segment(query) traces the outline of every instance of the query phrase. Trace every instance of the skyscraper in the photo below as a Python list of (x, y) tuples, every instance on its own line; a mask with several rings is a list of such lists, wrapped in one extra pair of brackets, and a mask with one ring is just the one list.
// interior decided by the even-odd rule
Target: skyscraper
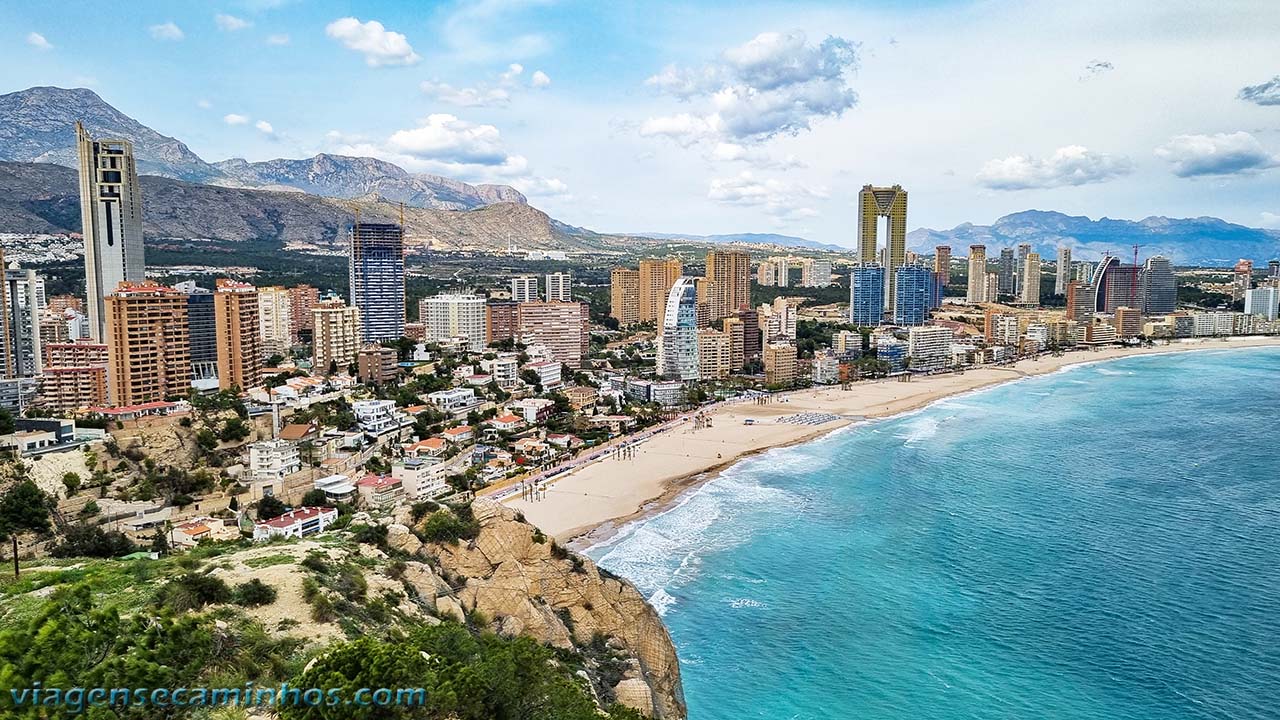
[(971, 245), (969, 250), (968, 263), (968, 275), (966, 297), (966, 301), (970, 303), (977, 303), (985, 301), (987, 272), (986, 267), (986, 249), (984, 245)]
[(1039, 253), (1028, 252), (1022, 261), (1021, 282), (1021, 290), (1019, 296), (1020, 302), (1024, 304), (1039, 305), (1041, 298), (1041, 270)]
[(558, 272), (546, 274), (546, 298), (547, 302), (572, 302), (572, 277), (569, 273)]
[(189, 394), (191, 381), (186, 296), (174, 289), (149, 281), (137, 283), (122, 282), (116, 291), (105, 298), (106, 335), (108, 358), (108, 386), (110, 401), (115, 405), (134, 405)]
[(894, 324), (908, 326), (922, 325), (926, 322), (931, 304), (931, 292), (934, 280), (934, 273), (923, 264), (914, 264), (900, 266), (896, 272), (894, 315)]
[(659, 343), (657, 370), (662, 377), (686, 381), (699, 379), (699, 370), (697, 312), (697, 294), (696, 279), (691, 277), (680, 277), (672, 287), (665, 305), (662, 334)]
[(947, 245), (940, 245), (935, 247), (934, 264), (934, 270), (938, 275), (938, 281), (943, 286), (949, 285), (950, 277), (951, 247)]
[(360, 309), (362, 337), (363, 342), (376, 342), (401, 338), (404, 332), (405, 293), (404, 234), (401, 225), (386, 223), (357, 223), (350, 232), (349, 272), (350, 280), (349, 303)]
[(1015, 263), (1014, 252), (1012, 248), (1002, 248), (998, 262), (999, 294), (1011, 295), (1015, 294), (1017, 285), (1016, 280), (1017, 272), (1015, 268)]
[(889, 187), (877, 187), (866, 184), (859, 193), (859, 260), (864, 263), (875, 263), (879, 221), (881, 217), (887, 218), (887, 263), (883, 263), (886, 271), (886, 304), (891, 311), (894, 296), (895, 270), (904, 263), (907, 214), (907, 193), (900, 184)]
[(708, 289), (709, 301), (709, 321), (715, 322), (730, 315), (750, 303), (750, 257), (747, 252), (736, 250), (722, 251), (717, 250), (706, 253), (705, 279), (711, 284)]
[(512, 278), (510, 283), (511, 287), (511, 300), (516, 303), (529, 302), (539, 301), (538, 281), (536, 276), (530, 275), (523, 275)]
[(640, 312), (639, 287), (640, 281), (639, 270), (619, 267), (611, 269), (610, 278), (610, 316), (617, 320), (620, 326), (625, 327), (639, 322)]
[(877, 326), (883, 321), (884, 309), (884, 293), (885, 269), (877, 263), (862, 263), (851, 268), (850, 279), (850, 323), (860, 326)]
[(1070, 247), (1063, 246), (1058, 249), (1057, 256), (1057, 262), (1055, 280), (1055, 295), (1065, 295), (1067, 284), (1072, 278), (1070, 270), (1071, 262), (1071, 251)]
[(82, 226), (85, 248), (86, 293), (91, 337), (101, 342), (105, 336), (105, 296), (115, 292), (120, 282), (142, 282), (145, 278), (142, 221), (142, 203), (132, 146), (129, 141), (109, 139), (94, 140), (78, 121), (75, 126), (77, 140)]
[(1141, 309), (1145, 315), (1161, 315), (1175, 312), (1177, 308), (1177, 285), (1171, 262), (1165, 257), (1157, 255), (1150, 258), (1146, 261), (1142, 279), (1143, 294)]
[(682, 262), (675, 257), (663, 259), (652, 258), (639, 260), (639, 300), (640, 304), (639, 321), (643, 323), (648, 322), (656, 322), (661, 325), (666, 299), (673, 285), (682, 274)]
[(215, 284), (214, 303), (217, 345), (217, 358), (219, 385), (221, 389), (237, 388), (244, 390), (255, 387), (261, 382), (262, 352), (260, 340), (260, 328), (257, 288), (249, 284), (227, 279), (218, 279)]

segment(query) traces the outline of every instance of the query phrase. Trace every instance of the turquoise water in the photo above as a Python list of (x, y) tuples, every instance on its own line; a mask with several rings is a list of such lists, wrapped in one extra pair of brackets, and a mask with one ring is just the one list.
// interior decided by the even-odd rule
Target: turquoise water
[(1280, 718), (1280, 349), (1262, 349), (1140, 357), (1079, 367), (943, 401), (915, 414), (853, 427), (811, 443), (750, 458), (684, 498), (677, 508), (640, 524), (590, 553), (603, 565), (635, 581), (659, 605), (679, 650), (691, 720), (846, 718), (1106, 718)]

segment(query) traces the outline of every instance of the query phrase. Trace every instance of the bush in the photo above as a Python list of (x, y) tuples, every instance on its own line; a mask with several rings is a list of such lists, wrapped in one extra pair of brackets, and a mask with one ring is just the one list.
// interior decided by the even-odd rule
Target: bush
[(51, 549), (51, 555), (61, 558), (74, 557), (87, 557), (106, 558), (117, 557), (134, 552), (136, 547), (130, 539), (118, 531), (104, 531), (99, 526), (74, 525), (67, 528), (63, 542)]
[(271, 586), (256, 578), (236, 586), (233, 593), (232, 600), (235, 604), (247, 607), (257, 607), (274, 603), (277, 597), (277, 591)]
[(178, 612), (198, 610), (210, 604), (228, 603), (232, 598), (232, 591), (224, 581), (213, 576), (189, 572), (176, 578), (162, 588), (158, 596), (159, 603)]

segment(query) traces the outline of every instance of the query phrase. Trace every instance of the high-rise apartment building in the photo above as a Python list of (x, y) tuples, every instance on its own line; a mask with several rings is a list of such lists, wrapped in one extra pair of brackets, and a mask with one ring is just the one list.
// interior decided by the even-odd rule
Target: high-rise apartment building
[(850, 268), (850, 323), (860, 326), (877, 326), (883, 322), (885, 269), (877, 263), (861, 263)]
[(519, 339), (527, 345), (540, 344), (548, 349), (552, 361), (561, 363), (572, 368), (581, 368), (589, 346), (589, 307), (584, 303), (575, 302), (561, 303), (530, 302), (519, 304)]
[(1072, 280), (1071, 269), (1071, 248), (1063, 246), (1058, 248), (1057, 255), (1055, 282), (1055, 295), (1066, 295), (1067, 284)]
[(686, 381), (699, 379), (699, 370), (697, 300), (697, 283), (694, 277), (680, 277), (673, 285), (666, 300), (657, 361), (657, 373), (664, 378)]
[(224, 389), (238, 388), (244, 390), (260, 385), (263, 354), (262, 350), (257, 288), (250, 284), (228, 279), (218, 279), (215, 284), (214, 304), (217, 350), (217, 361), (219, 388)]
[(940, 245), (935, 247), (934, 262), (934, 271), (939, 275), (938, 280), (941, 286), (945, 286), (949, 285), (950, 279), (951, 253), (951, 247), (947, 245)]
[(1041, 267), (1039, 254), (1034, 252), (1028, 252), (1022, 260), (1022, 269), (1020, 275), (1020, 287), (1019, 299), (1022, 304), (1039, 305), (1041, 300)]
[(617, 320), (620, 326), (625, 327), (640, 322), (640, 301), (639, 297), (640, 275), (638, 270), (627, 268), (620, 267), (611, 269), (610, 278), (610, 316)]
[(488, 342), (486, 299), (472, 294), (440, 294), (419, 300), (419, 321), (425, 325), (424, 339), (429, 342), (440, 342), (453, 339), (464, 339), (471, 352), (483, 352)]
[(927, 321), (935, 279), (935, 275), (927, 266), (918, 263), (911, 265), (903, 265), (896, 270), (894, 313), (894, 322), (898, 325), (908, 326), (923, 325)]
[(966, 297), (967, 302), (972, 303), (984, 302), (986, 297), (987, 272), (986, 267), (986, 249), (984, 245), (971, 245), (968, 260), (968, 275)]
[(404, 233), (401, 225), (388, 223), (357, 223), (350, 232), (349, 262), (349, 303), (360, 310), (362, 339), (365, 343), (402, 338), (404, 332), (405, 294)]
[(337, 299), (319, 301), (312, 310), (313, 318), (313, 371), (317, 373), (343, 372), (352, 364), (361, 345), (361, 318), (359, 308), (348, 305)]
[(886, 218), (888, 227), (886, 248), (888, 262), (881, 262), (886, 271), (886, 309), (892, 311), (892, 303), (895, 296), (896, 269), (904, 263), (906, 249), (907, 193), (900, 184), (889, 187), (877, 187), (866, 184), (859, 193), (859, 260), (863, 263), (871, 263), (877, 260), (876, 252), (879, 221), (881, 217)]
[(666, 300), (673, 285), (682, 275), (682, 262), (677, 258), (668, 258), (664, 259), (644, 259), (639, 262), (639, 283), (640, 323), (652, 322), (659, 323), (663, 317)]
[(304, 284), (291, 287), (289, 291), (290, 297), (291, 327), (291, 343), (298, 343), (309, 342), (312, 336), (313, 318), (312, 310), (319, 302), (319, 292), (317, 288)]
[(123, 282), (118, 285), (116, 291), (105, 298), (106, 342), (108, 353), (108, 392), (111, 403), (118, 406), (139, 404), (188, 394), (191, 383), (191, 369), (189, 351), (187, 297), (177, 290), (149, 281), (136, 283)]
[[(750, 304), (750, 257), (747, 252), (736, 250), (716, 250), (707, 253), (706, 260), (705, 278), (710, 284), (707, 291), (709, 298), (709, 322), (716, 322), (725, 317)], [(828, 279), (830, 274), (828, 265)]]
[(131, 142), (121, 139), (93, 139), (78, 121), (75, 126), (78, 153), (82, 230), (85, 246), (86, 291), (91, 338), (101, 341), (105, 334), (105, 296), (115, 292), (120, 282), (142, 282), (145, 278), (141, 194)]
[(568, 273), (559, 272), (546, 274), (546, 302), (572, 302), (572, 276)]
[(258, 309), (261, 349), (264, 359), (277, 355), (286, 356), (293, 342), (294, 335), (293, 328), (292, 294), (289, 289), (278, 286), (258, 288)]
[(520, 275), (512, 278), (510, 282), (511, 294), (511, 300), (516, 303), (535, 302), (539, 300), (538, 281), (537, 277), (532, 275)]

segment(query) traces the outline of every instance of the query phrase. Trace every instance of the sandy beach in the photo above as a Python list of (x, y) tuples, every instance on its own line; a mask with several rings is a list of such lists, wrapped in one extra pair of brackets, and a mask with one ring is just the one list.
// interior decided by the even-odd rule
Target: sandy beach
[[(691, 417), (639, 443), (633, 458), (606, 457), (559, 476), (547, 485), (544, 498), (537, 501), (522, 500), (517, 494), (505, 501), (548, 534), (579, 549), (601, 541), (625, 523), (668, 507), (682, 491), (714, 477), (715, 472), (746, 456), (772, 448), (806, 441), (865, 418), (882, 418), (918, 409), (943, 398), (1030, 376), (1050, 373), (1071, 365), (1134, 356), (1201, 349), (1214, 350), (1260, 346), (1280, 347), (1280, 338), (1274, 336), (1192, 340), (1140, 349), (1111, 348), (1067, 353), (1061, 357), (1046, 356), (1006, 366), (970, 368), (963, 373), (913, 377), (909, 382), (873, 381), (855, 383), (846, 391), (838, 386), (798, 391), (775, 397), (767, 404), (748, 402), (725, 405), (710, 411), (711, 426), (696, 428)], [(840, 417), (809, 419), (816, 424), (797, 424), (794, 417), (808, 412)]]

